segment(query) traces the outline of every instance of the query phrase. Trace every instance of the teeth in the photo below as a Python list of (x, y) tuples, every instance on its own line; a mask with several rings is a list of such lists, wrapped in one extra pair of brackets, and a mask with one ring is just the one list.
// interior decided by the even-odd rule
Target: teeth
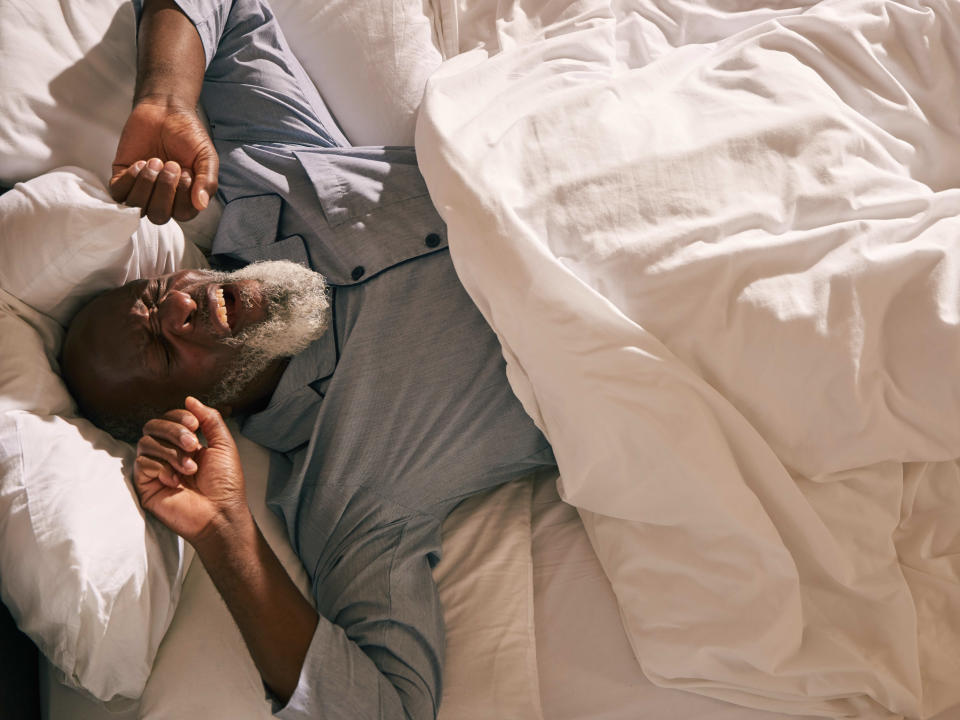
[(223, 325), (228, 325), (228, 319), (226, 306), (222, 287), (215, 290), (215, 295), (217, 303), (216, 312), (218, 318)]

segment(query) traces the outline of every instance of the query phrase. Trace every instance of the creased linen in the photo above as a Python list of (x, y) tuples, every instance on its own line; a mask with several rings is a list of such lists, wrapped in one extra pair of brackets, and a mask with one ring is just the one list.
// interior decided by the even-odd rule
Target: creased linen
[(447, 61), (429, 82), (416, 136), (418, 156), (432, 196), (448, 225), (451, 251), (460, 277), (502, 342), (512, 386), (556, 449), (564, 498), (577, 506), (617, 595), (625, 627), (644, 670), (656, 682), (766, 709), (831, 717), (928, 717), (960, 703), (960, 565), (960, 371), (960, 4), (943, 1), (824, 0), (815, 4), (783, 3), (739, 12), (723, 3), (609, 1), (496, 3), (497, 23), (486, 32), (459, 33), (462, 54)]

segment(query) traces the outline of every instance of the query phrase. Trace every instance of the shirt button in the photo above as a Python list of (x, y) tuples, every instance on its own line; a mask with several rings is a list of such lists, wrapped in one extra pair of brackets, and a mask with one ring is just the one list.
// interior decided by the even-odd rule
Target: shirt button
[(362, 266), (356, 266), (351, 272), (351, 276), (354, 281), (359, 280), (363, 276), (365, 272), (365, 268)]
[(424, 241), (426, 246), (429, 248), (434, 248), (438, 247), (442, 243), (442, 239), (440, 235), (436, 233), (431, 233), (426, 236)]

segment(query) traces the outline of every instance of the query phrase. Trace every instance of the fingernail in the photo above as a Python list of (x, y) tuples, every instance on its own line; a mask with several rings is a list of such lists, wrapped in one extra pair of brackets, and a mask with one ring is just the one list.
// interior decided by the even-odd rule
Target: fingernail
[(183, 463), (184, 470), (191, 473), (196, 471), (198, 466), (197, 466), (196, 462), (188, 458)]
[(146, 165), (145, 169), (148, 176), (155, 176), (159, 174), (159, 172), (164, 166), (163, 162), (157, 158), (152, 158)]
[(143, 168), (146, 164), (146, 161), (137, 161), (133, 166), (134, 176), (138, 175)]
[(200, 203), (201, 207), (200, 209), (204, 209), (208, 206), (209, 202), (209, 196), (206, 190), (200, 190), (198, 194), (198, 199)]
[(187, 433), (183, 433), (181, 437), (182, 441), (181, 443), (183, 447), (187, 450), (193, 450), (198, 447), (198, 443), (196, 438), (193, 434)]

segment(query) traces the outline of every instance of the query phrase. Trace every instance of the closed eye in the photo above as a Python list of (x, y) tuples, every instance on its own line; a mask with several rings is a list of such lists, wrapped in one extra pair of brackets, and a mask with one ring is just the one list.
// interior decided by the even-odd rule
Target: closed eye
[(168, 340), (161, 333), (155, 337), (162, 351), (165, 366), (168, 374), (174, 361), (174, 349)]
[(161, 288), (159, 278), (153, 278), (147, 282), (144, 292), (144, 300), (149, 308), (156, 309), (161, 296)]
[(159, 278), (153, 278), (147, 282), (141, 298), (148, 311), (147, 330), (149, 334), (149, 344), (157, 348), (156, 355), (160, 357), (166, 375), (169, 375), (174, 359), (174, 348), (164, 335), (158, 319), (158, 304), (163, 295), (165, 289)]

